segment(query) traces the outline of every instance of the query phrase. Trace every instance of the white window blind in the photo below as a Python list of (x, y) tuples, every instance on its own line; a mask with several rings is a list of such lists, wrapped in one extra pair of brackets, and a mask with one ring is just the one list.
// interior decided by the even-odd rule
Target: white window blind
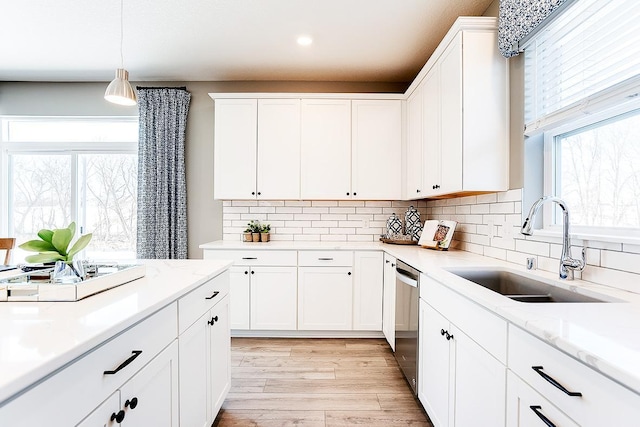
[(617, 105), (637, 96), (640, 88), (640, 0), (581, 0), (576, 2), (547, 27), (533, 38), (525, 48), (525, 134), (534, 134), (612, 105)]

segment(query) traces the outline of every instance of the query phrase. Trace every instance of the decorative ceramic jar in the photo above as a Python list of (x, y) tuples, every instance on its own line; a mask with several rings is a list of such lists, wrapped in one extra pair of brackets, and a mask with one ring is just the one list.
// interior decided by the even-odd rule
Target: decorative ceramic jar
[(416, 208), (412, 205), (405, 211), (405, 234), (412, 235), (412, 237), (414, 233), (413, 231), (416, 226), (420, 226), (421, 222), (420, 218), (420, 214)]
[(417, 223), (413, 224), (409, 230), (406, 233), (411, 235), (411, 239), (415, 241), (419, 241), (423, 229), (423, 225), (419, 220)]
[(395, 235), (402, 235), (402, 221), (400, 217), (399, 218), (394, 212), (387, 220), (386, 226), (387, 232), (388, 237), (390, 238)]

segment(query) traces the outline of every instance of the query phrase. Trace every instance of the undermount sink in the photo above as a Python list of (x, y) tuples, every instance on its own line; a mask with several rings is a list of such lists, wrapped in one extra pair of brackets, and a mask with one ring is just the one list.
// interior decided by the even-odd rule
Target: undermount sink
[(497, 293), (516, 301), (532, 303), (585, 303), (612, 302), (616, 300), (602, 296), (598, 298), (589, 296), (566, 289), (523, 275), (508, 270), (480, 268), (455, 268), (446, 270), (453, 274), (475, 283)]

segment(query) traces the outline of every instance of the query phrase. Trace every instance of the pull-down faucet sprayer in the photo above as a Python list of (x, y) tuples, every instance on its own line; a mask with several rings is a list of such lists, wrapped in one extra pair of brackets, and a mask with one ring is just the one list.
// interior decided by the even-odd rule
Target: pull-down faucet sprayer
[(559, 275), (560, 279), (573, 280), (574, 276), (574, 270), (582, 271), (586, 265), (585, 254), (585, 249), (582, 250), (582, 259), (575, 259), (570, 256), (570, 249), (571, 247), (569, 233), (569, 215), (568, 208), (563, 200), (557, 197), (551, 196), (546, 196), (537, 200), (532, 206), (527, 217), (524, 222), (521, 229), (521, 233), (528, 236), (532, 235), (533, 222), (538, 211), (543, 204), (548, 201), (557, 203), (563, 211), (563, 240), (562, 251), (560, 259)]

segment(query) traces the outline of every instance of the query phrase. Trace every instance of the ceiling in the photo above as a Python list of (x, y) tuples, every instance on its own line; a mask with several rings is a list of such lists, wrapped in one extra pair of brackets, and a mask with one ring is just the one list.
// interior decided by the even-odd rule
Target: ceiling
[[(482, 14), (493, 0), (138, 0), (124, 0), (123, 49), (124, 65), (133, 81), (292, 81), (399, 82), (411, 81), (429, 57), (457, 16)], [(3, 20), (0, 30), (0, 81), (110, 81), (120, 64), (120, 0), (0, 0)], [(314, 42), (305, 48), (296, 44), (296, 38), (302, 34), (311, 36)]]

